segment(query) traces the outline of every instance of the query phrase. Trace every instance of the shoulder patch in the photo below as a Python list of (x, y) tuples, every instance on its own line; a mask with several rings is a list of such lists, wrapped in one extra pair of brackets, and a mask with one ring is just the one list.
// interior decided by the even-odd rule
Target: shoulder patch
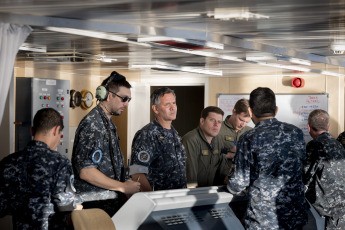
[(102, 156), (102, 152), (99, 148), (98, 150), (95, 150), (92, 155), (92, 159), (93, 163), (97, 164), (100, 163)]
[(138, 160), (141, 162), (146, 163), (150, 160), (150, 156), (147, 152), (143, 151), (142, 151), (138, 153)]

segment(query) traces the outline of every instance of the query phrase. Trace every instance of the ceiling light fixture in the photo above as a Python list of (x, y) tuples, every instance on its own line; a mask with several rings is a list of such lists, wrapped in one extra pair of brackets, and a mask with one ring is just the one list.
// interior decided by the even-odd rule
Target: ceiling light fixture
[(249, 61), (258, 61), (271, 60), (275, 60), (276, 58), (274, 54), (268, 53), (259, 53), (255, 52), (257, 53), (246, 53), (246, 60)]
[(234, 56), (224, 55), (218, 54), (213, 52), (209, 52), (197, 50), (190, 50), (186, 49), (178, 48), (171, 47), (160, 44), (156, 44), (151, 43), (150, 46), (157, 48), (173, 51), (182, 53), (186, 53), (196, 55), (207, 57), (212, 57), (227, 60), (239, 62), (244, 62), (244, 60), (240, 59), (239, 58)]
[(344, 77), (345, 75), (344, 74), (340, 74), (328, 71), (322, 71), (319, 73), (326, 75), (338, 77)]
[(118, 60), (114, 58), (110, 58), (105, 55), (103, 51), (103, 54), (94, 55), (98, 58), (95, 59), (102, 62), (110, 63), (114, 61), (116, 61)]
[(206, 16), (213, 17), (216, 19), (223, 20), (232, 20), (236, 19), (240, 20), (259, 19), (267, 19), (270, 17), (261, 14), (251, 13), (247, 7), (240, 7), (236, 8), (215, 8), (214, 13), (210, 13)]
[(313, 73), (322, 74), (330, 76), (343, 77), (345, 76), (344, 74), (340, 74), (328, 71), (324, 71), (320, 70), (312, 69), (300, 66), (292, 65), (284, 65), (276, 63), (263, 62), (257, 61), (249, 61), (252, 63), (261, 65), (266, 66), (274, 67), (278, 68), (294, 70), (305, 72), (309, 72)]
[(211, 75), (222, 76), (223, 75), (221, 70), (213, 70), (201, 69), (192, 67), (184, 66), (179, 66), (168, 64), (166, 64), (162, 62), (156, 62), (156, 64), (134, 64), (130, 66), (130, 69), (150, 69), (167, 70), (180, 71), (185, 72), (189, 72), (203, 74)]
[(311, 64), (312, 63), (308, 60), (304, 60), (296, 58), (285, 57), (277, 56), (277, 60), (280, 61), (285, 61), (297, 64), (305, 65), (310, 66)]
[(42, 53), (46, 53), (47, 51), (47, 46), (43, 45), (40, 45), (28, 43), (23, 43), (19, 48), (19, 50), (35, 52)]
[(284, 65), (276, 63), (265, 62), (257, 61), (251, 61), (254, 63), (266, 66), (274, 67), (279, 68), (294, 70), (305, 72), (311, 72), (311, 69), (304, 67), (292, 65), (293, 66), (289, 65)]
[(102, 62), (111, 63), (113, 61), (117, 61), (117, 59), (112, 59), (104, 57), (100, 57), (100, 58), (95, 59), (98, 60)]
[(335, 40), (331, 43), (330, 48), (333, 52), (335, 54), (339, 55), (344, 54), (345, 50), (345, 40)]
[(65, 33), (72, 34), (89, 37), (97, 38), (115, 41), (120, 42), (124, 42), (139, 45), (137, 44), (144, 46), (150, 46), (149, 44), (143, 43), (134, 42), (129, 40), (128, 38), (112, 34), (101, 32), (86, 30), (77, 29), (58, 27), (44, 27), (44, 29), (51, 31)]

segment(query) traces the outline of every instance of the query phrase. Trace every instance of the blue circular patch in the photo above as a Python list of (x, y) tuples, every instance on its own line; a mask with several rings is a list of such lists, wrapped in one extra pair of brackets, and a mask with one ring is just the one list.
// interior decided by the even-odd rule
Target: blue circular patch
[(93, 163), (97, 164), (101, 161), (102, 155), (102, 151), (98, 149), (98, 150), (95, 151), (92, 155), (92, 159)]
[(138, 156), (138, 160), (141, 162), (146, 163), (150, 160), (150, 156), (147, 152), (143, 151), (139, 152)]

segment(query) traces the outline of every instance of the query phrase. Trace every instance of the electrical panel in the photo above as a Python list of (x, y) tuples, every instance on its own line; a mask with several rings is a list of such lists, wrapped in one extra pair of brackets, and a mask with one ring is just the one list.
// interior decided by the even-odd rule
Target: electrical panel
[(32, 138), (30, 131), (34, 116), (39, 109), (46, 108), (52, 108), (58, 111), (63, 118), (64, 128), (61, 134), (60, 142), (57, 148), (57, 151), (66, 156), (68, 156), (68, 148), (69, 140), (68, 136), (69, 132), (69, 112), (70, 90), (70, 81), (68, 80), (34, 78), (16, 78), (16, 96), (15, 119), (15, 150), (18, 151), (24, 148)]

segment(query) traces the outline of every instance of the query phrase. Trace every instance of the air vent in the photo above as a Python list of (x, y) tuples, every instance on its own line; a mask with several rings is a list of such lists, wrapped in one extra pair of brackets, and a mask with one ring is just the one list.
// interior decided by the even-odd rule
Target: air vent
[(202, 218), (196, 215), (188, 214), (183, 214), (181, 215), (174, 215), (161, 217), (161, 221), (166, 225), (169, 226), (186, 224), (190, 222), (202, 222), (203, 220)]
[(223, 208), (219, 209), (213, 209), (209, 211), (210, 215), (214, 218), (217, 219), (221, 219), (226, 218), (231, 216), (231, 215), (227, 209)]

